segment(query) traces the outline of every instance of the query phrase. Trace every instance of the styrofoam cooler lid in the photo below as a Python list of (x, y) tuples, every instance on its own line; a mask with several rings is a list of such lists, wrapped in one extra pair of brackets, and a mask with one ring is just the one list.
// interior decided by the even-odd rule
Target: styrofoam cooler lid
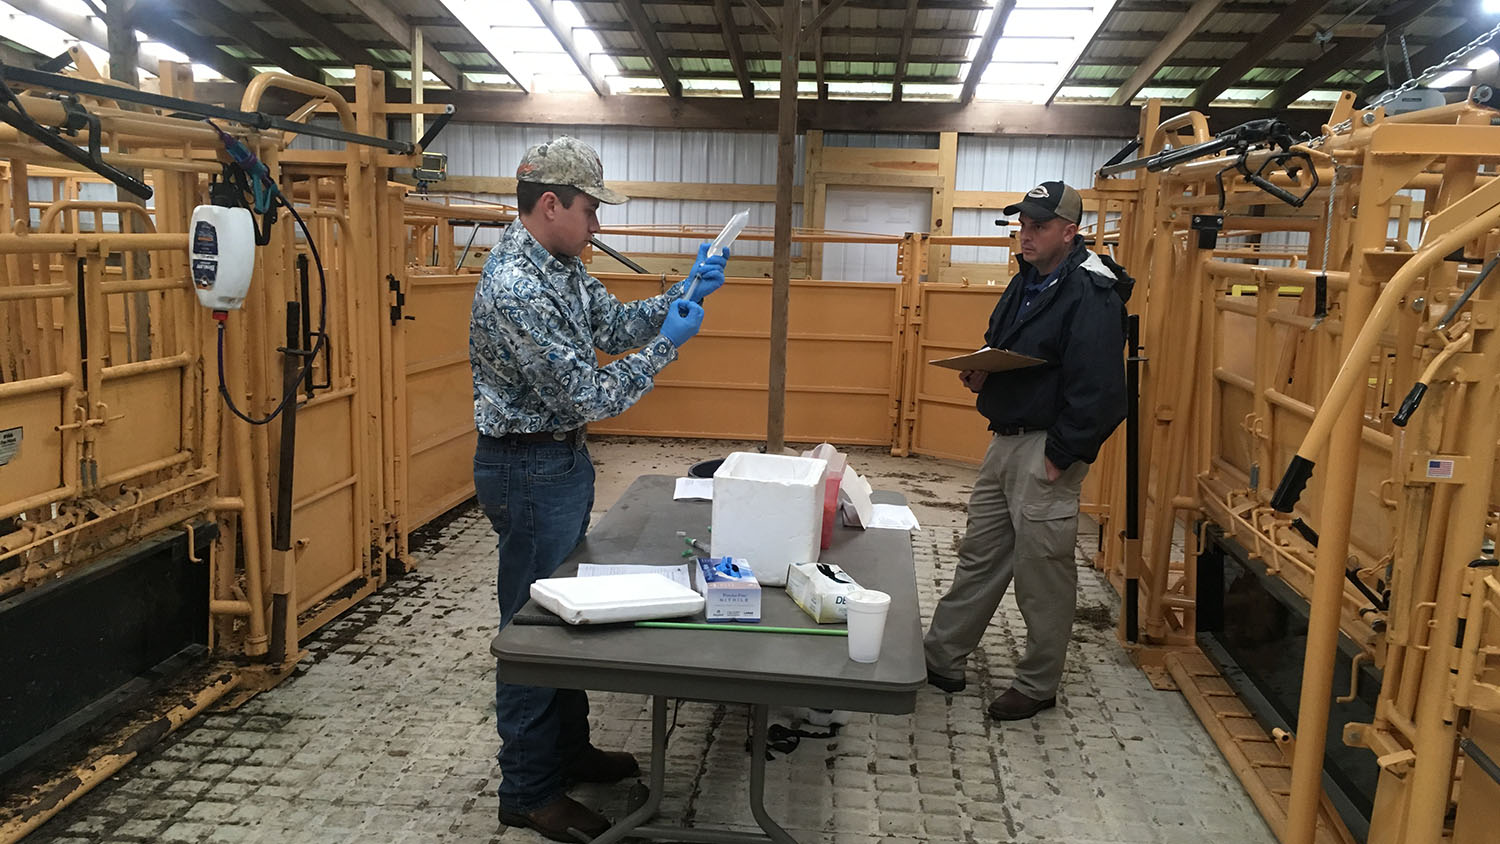
[(705, 599), (695, 591), (654, 572), (585, 577), (546, 578), (535, 581), (529, 589), (532, 599), (570, 624), (611, 623), (674, 617), (693, 614), (703, 609)]

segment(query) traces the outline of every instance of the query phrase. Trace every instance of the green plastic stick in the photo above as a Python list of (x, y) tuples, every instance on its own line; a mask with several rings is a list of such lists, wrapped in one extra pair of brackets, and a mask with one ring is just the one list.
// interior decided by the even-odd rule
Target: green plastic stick
[(769, 627), (729, 623), (721, 624), (682, 622), (636, 621), (633, 626), (645, 628), (687, 629), (698, 630), (709, 630), (731, 632), (773, 633), (815, 635), (848, 637), (848, 629), (819, 629), (813, 628)]

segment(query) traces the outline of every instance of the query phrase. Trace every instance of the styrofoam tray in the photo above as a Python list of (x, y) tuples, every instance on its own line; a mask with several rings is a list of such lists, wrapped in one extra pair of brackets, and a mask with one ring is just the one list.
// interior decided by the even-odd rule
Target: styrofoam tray
[(635, 621), (689, 615), (704, 609), (704, 597), (693, 590), (656, 573), (641, 573), (590, 577), (545, 578), (535, 581), (530, 588), (531, 597), (539, 604), (557, 615), (569, 624), (592, 624)]

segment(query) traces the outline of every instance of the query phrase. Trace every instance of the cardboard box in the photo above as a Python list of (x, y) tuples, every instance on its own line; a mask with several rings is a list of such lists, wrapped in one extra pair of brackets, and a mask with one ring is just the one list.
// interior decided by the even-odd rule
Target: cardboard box
[(708, 622), (759, 622), (761, 613), (761, 589), (753, 571), (744, 559), (696, 557), (696, 566), (692, 568), (694, 587), (705, 599), (704, 613)]
[(801, 564), (790, 567), (786, 591), (793, 601), (818, 623), (832, 623), (847, 621), (846, 595), (861, 588), (850, 576), (837, 565), (827, 564)]
[(739, 452), (730, 454), (714, 474), (711, 555), (745, 560), (755, 570), (761, 585), (785, 586), (788, 565), (819, 560), (827, 462), (821, 459)]

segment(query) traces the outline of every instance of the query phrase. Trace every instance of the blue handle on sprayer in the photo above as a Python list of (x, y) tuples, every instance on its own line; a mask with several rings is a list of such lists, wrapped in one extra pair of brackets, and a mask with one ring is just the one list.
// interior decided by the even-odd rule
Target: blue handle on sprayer
[(271, 178), (268, 168), (244, 142), (227, 133), (211, 120), (204, 118), (206, 122), (216, 131), (231, 160), (249, 176), (256, 213), (265, 213), (271, 206), (278, 191), (276, 184)]

